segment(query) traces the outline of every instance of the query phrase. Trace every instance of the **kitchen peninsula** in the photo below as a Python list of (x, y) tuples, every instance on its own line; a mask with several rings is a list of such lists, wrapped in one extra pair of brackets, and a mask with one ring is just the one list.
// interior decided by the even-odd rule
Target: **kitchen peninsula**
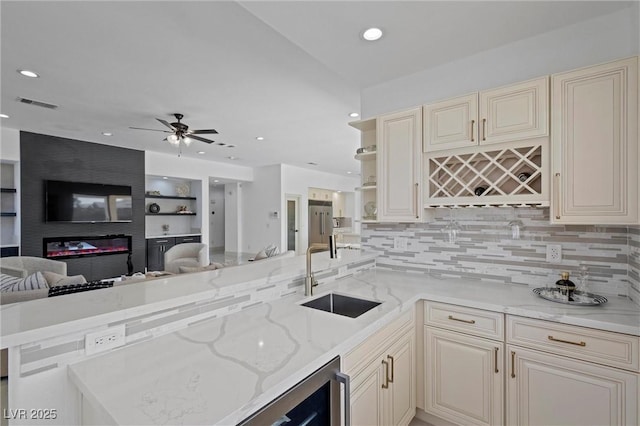
[[(80, 331), (101, 323), (111, 326), (127, 323), (127, 346), (88, 358), (70, 357), (65, 368), (64, 355), (57, 355), (60, 367), (41, 372), (37, 369), (52, 363), (52, 355), (61, 346), (52, 343), (46, 326), (23, 323), (20, 331), (17, 322), (22, 315), (2, 310), (3, 346), (8, 342), (19, 360), (12, 360), (11, 374), (17, 374), (27, 384), (40, 376), (46, 385), (59, 369), (56, 383), (65, 380), (64, 388), (71, 395), (81, 395), (65, 414), (65, 423), (97, 422), (119, 424), (236, 424), (336, 356), (349, 356), (370, 337), (408, 312), (415, 321), (417, 372), (421, 371), (423, 300), (494, 313), (510, 320), (523, 318), (543, 321), (552, 328), (556, 325), (589, 332), (623, 336), (631, 341), (628, 369), (636, 384), (629, 384), (630, 396), (638, 395), (638, 337), (640, 333), (640, 311), (637, 305), (623, 297), (610, 297), (606, 305), (594, 307), (575, 307), (552, 303), (536, 297), (529, 287), (466, 279), (436, 279), (428, 275), (388, 271), (372, 268), (374, 259), (371, 255), (344, 252), (342, 259), (326, 259), (327, 253), (314, 254), (314, 266), (323, 272), (316, 274), (321, 284), (315, 289), (318, 296), (331, 291), (382, 302), (379, 306), (355, 319), (347, 318), (299, 305), (308, 299), (301, 294), (302, 257), (285, 259), (267, 274), (259, 268), (239, 268), (237, 280), (218, 286), (223, 277), (212, 272), (194, 274), (180, 283), (181, 297), (172, 301), (165, 297), (175, 289), (169, 278), (133, 291), (127, 286), (100, 293), (73, 295), (78, 302), (96, 306), (110, 298), (113, 311), (92, 316), (85, 310), (86, 318), (64, 318), (58, 326), (79, 341), (84, 334)], [(184, 312), (196, 305), (204, 312), (214, 308), (198, 305), (199, 301), (216, 294), (222, 310), (247, 302), (239, 293), (249, 289), (264, 298), (263, 302), (256, 299), (229, 314), (203, 315), (163, 324), (163, 314)], [(417, 407), (424, 407), (423, 381), (418, 377)], [(127, 297), (136, 294), (149, 303), (136, 306)], [(292, 286), (288, 293), (279, 290), (280, 283), (288, 279)], [(627, 409), (637, 419), (637, 405)], [(23, 389), (9, 390), (19, 397)], [(114, 309), (120, 302), (122, 311)]]

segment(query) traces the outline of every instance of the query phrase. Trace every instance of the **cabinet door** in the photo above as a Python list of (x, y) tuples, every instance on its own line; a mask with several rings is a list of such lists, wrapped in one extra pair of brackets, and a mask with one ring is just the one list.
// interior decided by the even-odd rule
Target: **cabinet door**
[(507, 425), (581, 425), (638, 425), (638, 387), (639, 383), (638, 374), (553, 355), (509, 345), (507, 348), (510, 366), (509, 377), (507, 381)]
[(368, 367), (352, 379), (351, 402), (351, 424), (355, 426), (368, 426), (385, 425), (383, 418), (383, 412), (382, 391), (386, 390), (381, 387), (386, 384), (385, 369), (378, 358)]
[(169, 238), (147, 239), (147, 269), (151, 271), (160, 271), (164, 270), (164, 253), (175, 244), (175, 237), (167, 237)]
[(548, 120), (549, 110), (549, 88), (548, 77), (541, 78), (487, 91), (480, 92), (479, 99), (479, 141), (480, 145), (515, 141), (537, 137), (544, 137), (549, 135), (549, 124)]
[(385, 358), (389, 363), (390, 373), (390, 381), (389, 388), (383, 392), (386, 400), (387, 424), (392, 425), (408, 425), (416, 413), (415, 370), (415, 336), (413, 330), (406, 334), (387, 351)]
[(477, 125), (478, 109), (478, 93), (463, 96), (429, 105), (424, 106), (424, 152), (428, 152), (473, 146), (478, 145), (478, 129)]
[(377, 122), (378, 178), (378, 220), (390, 222), (418, 222), (421, 217), (422, 207), (420, 186), (421, 178), (422, 115), (422, 108), (416, 108), (411, 110), (379, 117)]
[(475, 425), (503, 425), (503, 382), (504, 378), (503, 357), (504, 347), (503, 343), (432, 328), (426, 326), (424, 343), (426, 383), (425, 396), (425, 411), (458, 424)]
[(552, 167), (553, 173), (551, 221), (555, 223), (618, 224), (633, 224), (638, 222), (638, 57), (559, 74), (552, 76)]

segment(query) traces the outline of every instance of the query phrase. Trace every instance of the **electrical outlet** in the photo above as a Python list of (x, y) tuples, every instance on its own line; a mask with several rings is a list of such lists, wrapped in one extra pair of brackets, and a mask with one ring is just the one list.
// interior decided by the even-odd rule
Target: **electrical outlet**
[(546, 261), (550, 263), (561, 263), (562, 257), (562, 247), (561, 245), (549, 244), (546, 248)]
[(86, 334), (85, 339), (85, 354), (89, 355), (97, 353), (121, 346), (125, 345), (125, 324), (111, 327), (106, 329)]
[(407, 250), (407, 246), (408, 240), (406, 237), (394, 237), (394, 249), (397, 250)]

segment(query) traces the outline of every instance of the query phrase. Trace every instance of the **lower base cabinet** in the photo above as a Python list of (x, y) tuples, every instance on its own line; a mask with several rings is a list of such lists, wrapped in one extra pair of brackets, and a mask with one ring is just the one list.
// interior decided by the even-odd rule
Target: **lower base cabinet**
[(464, 425), (503, 425), (504, 400), (503, 396), (504, 366), (503, 358), (504, 343), (429, 327), (424, 327), (426, 388), (425, 393), (425, 411), (454, 423)]
[(147, 244), (147, 266), (147, 270), (152, 271), (164, 271), (164, 253), (172, 247), (178, 244), (197, 242), (201, 242), (201, 236), (197, 236), (187, 236), (171, 237), (151, 238), (146, 240)]
[(353, 351), (346, 355), (344, 360), (345, 372), (351, 376), (351, 424), (355, 426), (387, 426), (408, 425), (415, 415), (416, 407), (415, 327), (413, 313), (408, 313), (360, 345)]
[(507, 385), (507, 425), (561, 425), (565, 426), (610, 425), (638, 425), (639, 383), (638, 374), (600, 365), (509, 345), (507, 347), (510, 369)]
[(361, 372), (352, 378), (351, 405), (351, 425), (408, 425), (415, 415), (415, 337), (412, 330), (404, 335), (373, 361)]

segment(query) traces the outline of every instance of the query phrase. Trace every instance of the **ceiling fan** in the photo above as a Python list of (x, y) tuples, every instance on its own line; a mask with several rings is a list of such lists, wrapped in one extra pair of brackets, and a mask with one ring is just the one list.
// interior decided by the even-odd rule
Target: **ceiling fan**
[(170, 134), (165, 138), (171, 145), (179, 146), (182, 142), (187, 146), (191, 145), (192, 140), (196, 140), (210, 144), (216, 142), (196, 135), (205, 134), (219, 134), (215, 129), (189, 130), (189, 126), (181, 122), (181, 120), (184, 116), (179, 113), (173, 113), (177, 121), (173, 123), (170, 123), (165, 120), (157, 118), (155, 119), (158, 121), (170, 129), (171, 130), (163, 130), (133, 127), (129, 129), (156, 131), (168, 133)]

